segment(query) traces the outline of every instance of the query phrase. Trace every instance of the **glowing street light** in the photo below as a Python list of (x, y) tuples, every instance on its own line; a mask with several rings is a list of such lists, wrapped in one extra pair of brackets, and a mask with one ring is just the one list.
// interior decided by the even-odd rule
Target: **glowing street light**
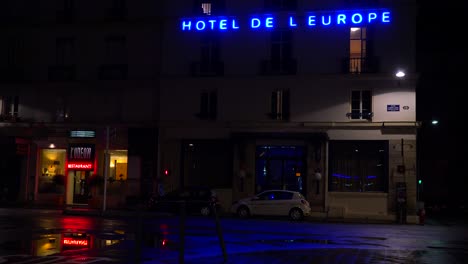
[(405, 76), (405, 73), (403, 71), (399, 70), (395, 75), (396, 77), (401, 78)]
[(436, 125), (440, 122), (437, 120), (433, 120), (430, 122), (434, 125)]

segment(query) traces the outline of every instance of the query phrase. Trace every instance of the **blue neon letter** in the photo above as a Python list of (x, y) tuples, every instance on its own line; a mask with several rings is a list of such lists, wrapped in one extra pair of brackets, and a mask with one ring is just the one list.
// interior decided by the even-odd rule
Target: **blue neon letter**
[(273, 17), (270, 17), (266, 18), (265, 22), (265, 26), (269, 28), (272, 28), (273, 26), (273, 22), (274, 18)]
[[(352, 15), (352, 21), (354, 24), (358, 24), (362, 23), (363, 18), (361, 14), (357, 13), (356, 13)], [(358, 20), (354, 19), (357, 17), (358, 17)]]
[(331, 23), (331, 17), (329, 14), (328, 18), (328, 22), (325, 22), (325, 16), (322, 16), (322, 24), (325, 25), (330, 25)]
[(375, 13), (369, 13), (368, 16), (368, 23), (371, 23), (371, 21), (377, 18), (377, 14)]
[(205, 29), (206, 25), (204, 21), (197, 21), (196, 25), (196, 29), (200, 31)]
[(186, 29), (190, 31), (191, 29), (191, 21), (182, 21), (182, 30), (185, 31)]
[(225, 19), (221, 19), (223, 20), (220, 20), (219, 24), (219, 28), (222, 30), (226, 30), (227, 28), (227, 20)]
[(215, 20), (211, 20), (207, 21), (211, 24), (211, 28), (213, 31), (214, 27), (214, 23), (217, 21)]
[(232, 28), (235, 29), (239, 29), (239, 27), (236, 23), (236, 21), (234, 18), (232, 21)]
[(315, 22), (316, 17), (314, 14), (313, 16), (309, 16), (308, 19), (308, 25), (311, 26), (316, 26), (316, 20)]
[(387, 23), (391, 22), (390, 21), (390, 12), (383, 12), (382, 15), (382, 22)]
[(337, 24), (340, 24), (342, 22), (344, 24), (346, 24), (346, 15), (344, 14), (338, 14), (337, 17)]
[(261, 23), (260, 19), (256, 18), (252, 18), (251, 23), (251, 28), (256, 28), (260, 27)]
[(292, 27), (297, 27), (297, 25), (294, 21), (294, 19), (291, 15), (289, 18), (289, 26)]

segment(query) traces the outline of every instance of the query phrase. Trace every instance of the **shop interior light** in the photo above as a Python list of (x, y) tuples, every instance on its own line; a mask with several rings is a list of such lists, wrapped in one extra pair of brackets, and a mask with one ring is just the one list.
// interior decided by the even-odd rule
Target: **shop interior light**
[(55, 144), (51, 143), (50, 145), (49, 143), (49, 148), (55, 148)]

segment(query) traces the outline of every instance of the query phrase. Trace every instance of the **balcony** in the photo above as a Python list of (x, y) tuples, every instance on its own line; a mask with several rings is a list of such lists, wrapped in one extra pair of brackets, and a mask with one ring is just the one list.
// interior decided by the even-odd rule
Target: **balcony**
[(76, 78), (76, 69), (75, 65), (55, 65), (53, 66), (49, 66), (48, 73), (48, 77), (49, 81), (74, 81)]
[(344, 58), (342, 64), (343, 70), (342, 68), (343, 73), (351, 73), (355, 74), (366, 73), (378, 73), (380, 70), (380, 63), (379, 58), (375, 57), (361, 58), (351, 58), (347, 57), (349, 58)]
[(126, 80), (128, 76), (128, 65), (126, 64), (107, 64), (105, 65), (101, 65), (99, 68), (98, 78), (101, 80)]
[(288, 59), (280, 61), (266, 60), (261, 61), (260, 68), (260, 74), (265, 75), (295, 75), (297, 72), (297, 61), (294, 59)]
[(366, 111), (364, 112), (350, 112), (346, 114), (347, 117), (352, 120), (368, 120), (368, 121), (372, 120), (373, 114), (373, 112), (370, 112)]
[(190, 65), (190, 72), (192, 76), (223, 76), (224, 74), (224, 63), (220, 61), (195, 61), (197, 62), (192, 62)]

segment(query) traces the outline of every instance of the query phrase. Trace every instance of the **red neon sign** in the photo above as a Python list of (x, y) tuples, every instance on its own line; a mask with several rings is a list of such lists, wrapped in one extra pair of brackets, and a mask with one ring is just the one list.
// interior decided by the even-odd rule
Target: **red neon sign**
[(76, 239), (68, 238), (64, 238), (63, 240), (63, 244), (65, 245), (69, 245), (84, 246), (88, 246), (88, 240), (84, 239)]
[(67, 168), (70, 169), (92, 169), (93, 167), (93, 166), (92, 162), (76, 162), (72, 163), (68, 163)]

